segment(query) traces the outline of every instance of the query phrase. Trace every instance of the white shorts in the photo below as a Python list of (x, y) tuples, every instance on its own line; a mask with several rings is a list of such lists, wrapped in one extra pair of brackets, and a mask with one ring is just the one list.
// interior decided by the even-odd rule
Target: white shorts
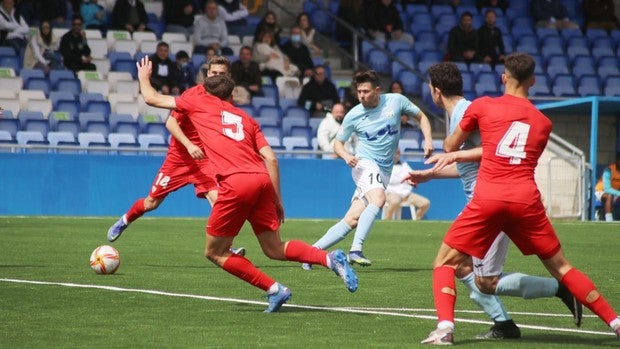
[(490, 248), (482, 260), (472, 256), (474, 275), (483, 277), (490, 276), (498, 276), (502, 274), (505, 261), (507, 256), (508, 248), (510, 241), (509, 237), (505, 233), (501, 232), (494, 241)]
[(390, 177), (381, 171), (377, 165), (373, 161), (361, 158), (355, 168), (352, 169), (352, 177), (356, 187), (352, 200), (356, 199), (363, 199), (366, 193), (373, 189), (378, 188), (385, 190), (389, 181)]
[(601, 200), (601, 198), (604, 193), (604, 191), (595, 191), (595, 196), (596, 200), (600, 202)]

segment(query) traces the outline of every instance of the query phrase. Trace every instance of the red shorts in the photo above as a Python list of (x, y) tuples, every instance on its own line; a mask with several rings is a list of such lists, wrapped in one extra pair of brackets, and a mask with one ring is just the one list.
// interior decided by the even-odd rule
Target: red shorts
[(454, 222), (444, 237), (444, 243), (459, 251), (478, 258), (483, 258), (498, 234), (503, 230), (525, 256), (534, 254), (543, 259), (548, 259), (560, 250), (560, 242), (545, 212), (544, 205), (539, 201), (533, 204), (524, 204), (511, 202), (484, 200), (478, 200), (474, 197)]
[(207, 223), (207, 233), (213, 236), (224, 237), (237, 236), (245, 221), (249, 221), (255, 234), (271, 231), (277, 231), (280, 225), (277, 213), (275, 192), (269, 175), (265, 173), (238, 173), (226, 177), (220, 180), (219, 186), (218, 197)]
[(162, 198), (175, 191), (189, 184), (193, 184), (195, 188), (195, 193), (198, 198), (205, 198), (206, 193), (212, 190), (217, 190), (217, 183), (214, 176), (210, 171), (208, 159), (183, 161), (167, 156), (164, 161), (156, 177), (153, 182), (149, 195), (153, 198)]

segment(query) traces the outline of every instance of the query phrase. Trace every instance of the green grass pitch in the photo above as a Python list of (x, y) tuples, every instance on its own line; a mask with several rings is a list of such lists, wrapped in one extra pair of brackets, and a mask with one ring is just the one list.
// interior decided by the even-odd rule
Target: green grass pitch
[[(279, 313), (263, 314), (266, 303), (263, 292), (229, 275), (204, 258), (204, 219), (142, 218), (130, 226), (114, 245), (121, 254), (121, 267), (115, 275), (97, 275), (89, 268), (89, 256), (97, 246), (107, 244), (106, 231), (117, 218), (0, 217), (0, 348), (242, 348), (266, 347), (277, 348), (405, 348), (420, 347), (419, 343), (435, 326), (431, 285), (431, 264), (449, 222), (416, 221), (376, 222), (365, 246), (365, 254), (374, 261), (370, 268), (355, 267), (359, 277), (359, 290), (351, 294), (331, 271), (319, 267), (306, 272), (296, 263), (269, 260), (263, 255), (247, 224), (236, 240), (234, 245), (247, 247), (247, 257), (275, 279), (291, 288), (294, 297)], [(582, 328), (576, 329), (563, 304), (556, 298), (529, 300), (503, 297), (504, 303), (522, 329), (522, 339), (514, 341), (477, 341), (474, 336), (487, 330), (491, 323), (471, 302), (462, 284), (457, 283), (458, 292), (455, 343), (464, 348), (567, 348), (620, 347), (608, 327), (586, 310)], [(620, 290), (618, 277), (620, 225), (615, 224), (554, 222), (568, 259), (591, 277), (612, 305), (620, 310)], [(312, 243), (333, 224), (335, 220), (289, 220), (281, 227), (282, 240), (299, 239)], [(505, 270), (548, 276), (537, 258), (523, 256), (512, 246)], [(350, 246), (352, 235), (336, 246), (345, 250)]]

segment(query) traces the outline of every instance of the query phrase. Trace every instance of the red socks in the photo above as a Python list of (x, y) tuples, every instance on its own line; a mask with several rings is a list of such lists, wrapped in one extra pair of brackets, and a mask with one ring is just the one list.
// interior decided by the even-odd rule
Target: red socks
[[(456, 300), (455, 269), (448, 266), (441, 266), (433, 269), (433, 291), (435, 306), (438, 318), (438, 322), (445, 321), (454, 322), (454, 309)], [(445, 290), (450, 293), (443, 292), (442, 290)]]
[(127, 211), (126, 216), (127, 222), (128, 224), (134, 221), (139, 218), (146, 212), (144, 206), (144, 202), (145, 198), (141, 198), (141, 199), (136, 200), (129, 210)]
[(567, 287), (577, 300), (601, 318), (607, 324), (618, 317), (615, 312), (607, 302), (603, 296), (599, 294), (597, 298), (588, 300), (587, 298), (590, 293), (592, 297), (592, 293), (598, 293), (594, 284), (588, 277), (576, 268), (572, 268), (564, 275), (560, 281), (563, 285)]
[(327, 267), (326, 257), (328, 252), (312, 246), (302, 241), (296, 240), (292, 240), (288, 242), (285, 252), (285, 256), (287, 260), (291, 261), (295, 261), (303, 263), (308, 263), (317, 265), (321, 265)]
[(265, 291), (269, 290), (270, 286), (274, 284), (275, 280), (272, 279), (253, 265), (249, 260), (241, 256), (234, 254), (232, 254), (221, 267), (229, 273)]

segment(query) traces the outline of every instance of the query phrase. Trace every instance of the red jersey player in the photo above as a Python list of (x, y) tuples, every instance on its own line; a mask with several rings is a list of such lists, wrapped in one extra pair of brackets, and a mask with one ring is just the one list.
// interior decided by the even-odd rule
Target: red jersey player
[[(180, 113), (173, 111), (166, 122), (166, 126), (174, 136), (171, 140), (166, 157), (153, 182), (148, 197), (137, 199), (127, 212), (113, 225), (109, 228), (107, 238), (111, 243), (119, 238), (128, 225), (139, 218), (145, 213), (157, 209), (168, 194), (192, 183), (195, 187), (195, 193), (198, 198), (207, 198), (212, 206), (217, 198), (217, 184), (204, 153), (200, 139), (192, 123), (188, 120), (179, 120)], [(230, 61), (224, 56), (215, 56), (208, 61), (206, 76), (221, 75), (229, 75), (230, 67)], [(197, 85), (187, 90), (186, 94), (205, 94), (204, 85)], [(233, 250), (241, 255), (245, 253), (245, 248), (238, 248)]]
[(346, 256), (341, 249), (329, 253), (297, 240), (282, 242), (279, 235), (279, 224), (284, 221), (284, 212), (281, 200), (278, 163), (275, 154), (265, 139), (257, 122), (240, 109), (227, 102), (234, 87), (234, 82), (228, 77), (223, 75), (208, 77), (204, 84), (207, 94), (201, 95), (183, 95), (176, 98), (159, 94), (152, 87), (149, 80), (152, 70), (152, 62), (145, 56), (137, 65), (141, 91), (147, 104), (158, 107), (178, 110), (192, 121), (205, 147), (219, 186), (218, 197), (208, 221), (206, 230), (207, 238), (205, 256), (214, 263), (231, 274), (267, 292), (269, 305), (265, 312), (275, 312), (291, 298), (291, 291), (257, 268), (246, 258), (231, 253), (228, 248), (246, 220), (249, 221), (263, 251), (270, 259), (295, 261), (322, 265), (331, 269), (344, 281), (349, 291), (354, 292), (358, 288), (357, 276), (346, 260)]
[(438, 163), (437, 171), (457, 158), (448, 152), (457, 151), (472, 131), (479, 129), (482, 142), (482, 159), (473, 198), (454, 222), (446, 234), (434, 262), (433, 279), (433, 292), (438, 319), (438, 326), (422, 343), (440, 345), (453, 343), (454, 307), (456, 301), (455, 270), (468, 256), (483, 257), (499, 233), (504, 231), (524, 255), (536, 254), (550, 273), (570, 291), (578, 301), (589, 308), (611, 327), (620, 339), (620, 319), (590, 279), (567, 261), (563, 254), (559, 240), (546, 214), (534, 177), (534, 171), (540, 157), (546, 146), (552, 127), (551, 121), (547, 118), (527, 99), (529, 88), (533, 85), (535, 62), (529, 55), (517, 53), (506, 57), (502, 81), (505, 86), (505, 95), (497, 98), (482, 97), (474, 101), (466, 111), (462, 121), (444, 143), (446, 153)]

